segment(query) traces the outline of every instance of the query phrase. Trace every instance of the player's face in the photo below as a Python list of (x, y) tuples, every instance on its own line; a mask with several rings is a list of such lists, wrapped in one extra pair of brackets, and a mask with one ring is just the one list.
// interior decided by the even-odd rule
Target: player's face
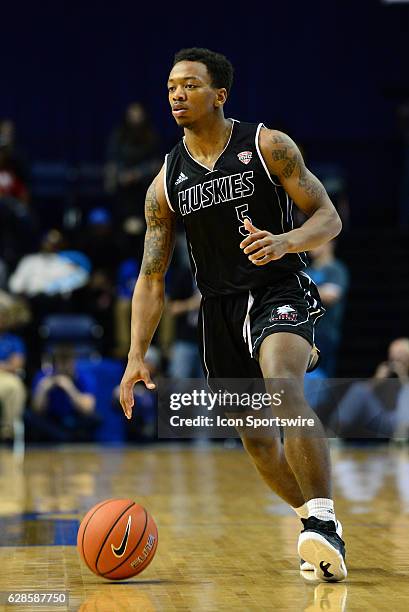
[(224, 92), (225, 90), (214, 89), (211, 84), (211, 80), (205, 65), (199, 62), (187, 61), (181, 61), (174, 66), (169, 76), (168, 83), (168, 92), (172, 113), (178, 125), (185, 127), (189, 127), (198, 121), (213, 113), (220, 104), (220, 91)]

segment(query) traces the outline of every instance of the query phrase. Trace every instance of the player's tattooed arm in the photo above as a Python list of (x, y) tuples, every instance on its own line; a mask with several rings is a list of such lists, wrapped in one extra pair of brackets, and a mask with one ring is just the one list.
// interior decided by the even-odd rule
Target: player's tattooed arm
[(271, 159), (270, 164), (267, 164), (271, 172), (279, 178), (284, 188), (294, 191), (299, 200), (312, 204), (328, 197), (322, 184), (317, 177), (312, 174), (306, 167), (300, 151), (298, 147), (292, 139), (282, 132), (270, 131), (271, 135), (270, 150)]
[(278, 178), (281, 185), (300, 210), (309, 218), (299, 229), (287, 233), (291, 243), (287, 252), (297, 252), (314, 248), (336, 236), (340, 231), (342, 226), (341, 221), (336, 210), (320, 180), (306, 167), (301, 153), (295, 142), (288, 136), (282, 132), (263, 128), (260, 133), (260, 150), (270, 174)]
[(145, 239), (143, 259), (141, 269), (141, 274), (148, 277), (157, 276), (161, 279), (166, 272), (173, 252), (175, 237), (175, 214), (169, 208), (164, 198), (164, 194), (158, 193), (158, 180), (155, 180), (148, 189), (145, 201), (145, 216), (147, 227)]
[(143, 259), (140, 273), (134, 291), (132, 301), (131, 334), (131, 343), (128, 355), (128, 362), (120, 386), (120, 401), (127, 418), (131, 418), (135, 399), (133, 391), (136, 382), (143, 381), (148, 389), (155, 389), (155, 384), (151, 379), (149, 369), (145, 363), (144, 359), (160, 320), (163, 311), (165, 299), (165, 286), (164, 279), (173, 251), (175, 239), (175, 214), (170, 209), (167, 202), (164, 187), (163, 179), (164, 167), (148, 189), (145, 202), (145, 215), (147, 227)]

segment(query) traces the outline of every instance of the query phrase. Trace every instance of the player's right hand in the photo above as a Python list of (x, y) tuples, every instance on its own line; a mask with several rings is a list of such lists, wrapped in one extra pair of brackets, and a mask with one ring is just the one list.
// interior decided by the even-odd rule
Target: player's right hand
[(139, 381), (143, 381), (147, 389), (154, 390), (156, 386), (151, 379), (150, 376), (149, 370), (143, 360), (139, 359), (138, 360), (128, 359), (128, 363), (120, 384), (120, 402), (126, 417), (131, 420), (132, 414), (132, 409), (134, 405), (134, 396), (133, 391), (135, 383)]

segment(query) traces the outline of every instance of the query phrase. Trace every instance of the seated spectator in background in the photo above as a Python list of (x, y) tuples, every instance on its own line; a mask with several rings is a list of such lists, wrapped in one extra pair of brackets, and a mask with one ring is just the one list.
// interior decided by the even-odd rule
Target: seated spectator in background
[(13, 438), (13, 425), (15, 420), (21, 420), (23, 414), (26, 396), (26, 390), (21, 378), (24, 373), (25, 366), (26, 352), (24, 344), (20, 337), (10, 332), (11, 312), (11, 306), (0, 299), (0, 440), (9, 440)]
[(86, 254), (92, 264), (92, 272), (88, 282), (76, 301), (76, 308), (81, 311), (86, 312), (95, 318), (104, 331), (101, 347), (104, 356), (112, 355), (114, 340), (114, 315), (115, 293), (115, 279), (117, 268), (121, 259), (122, 246), (119, 238), (115, 235), (110, 212), (104, 208), (94, 208), (89, 213), (87, 219), (87, 226), (79, 245), (80, 250)]
[(55, 314), (73, 311), (73, 304), (80, 289), (87, 284), (91, 268), (89, 260), (85, 255), (78, 251), (66, 250), (66, 245), (64, 237), (58, 229), (51, 229), (44, 235), (39, 252), (24, 256), (19, 263), (9, 279), (9, 289), (13, 294), (24, 296), (29, 300), (33, 318), (32, 324), (28, 330), (29, 364), (35, 371), (40, 365), (41, 350), (38, 331), (45, 316), (51, 313)]
[(92, 441), (95, 428), (101, 423), (95, 411), (96, 403), (96, 382), (93, 376), (80, 370), (76, 365), (74, 350), (70, 347), (62, 346), (57, 348), (51, 358), (52, 364), (46, 367), (34, 377), (32, 393), (32, 414), (29, 418), (31, 429), (35, 430), (35, 437), (49, 441)]
[(115, 287), (109, 275), (102, 270), (94, 270), (86, 286), (81, 291), (76, 294), (75, 305), (77, 311), (83, 312), (93, 317), (103, 330), (102, 336), (99, 342), (99, 348), (103, 356), (111, 356), (113, 352), (114, 338), (114, 317)]
[(120, 264), (117, 275), (116, 298), (114, 309), (115, 329), (115, 344), (114, 355), (120, 359), (125, 359), (128, 353), (130, 345), (130, 338), (131, 304), (133, 292), (140, 270), (140, 263), (135, 259), (127, 259)]
[(140, 102), (132, 102), (128, 107), (121, 123), (112, 133), (108, 145), (105, 184), (106, 190), (115, 197), (115, 212), (120, 225), (132, 218), (138, 226), (137, 231), (142, 238), (144, 230), (144, 202), (146, 189), (162, 164), (159, 148), (159, 139), (149, 120), (145, 109)]
[(92, 208), (87, 217), (87, 225), (82, 234), (82, 238), (78, 245), (78, 250), (87, 255), (91, 262), (94, 271), (102, 272), (114, 281), (117, 268), (121, 260), (122, 246), (114, 231), (111, 214), (107, 208)]
[(10, 330), (23, 327), (30, 322), (32, 318), (30, 309), (27, 301), (23, 298), (14, 296), (0, 289), (0, 308), (1, 306), (5, 313), (7, 310), (7, 323)]
[(347, 292), (349, 284), (349, 274), (345, 265), (334, 257), (335, 241), (333, 240), (309, 252), (313, 262), (310, 267), (306, 269), (306, 273), (312, 278), (318, 288), (321, 299), (326, 310), (325, 315), (321, 318), (317, 327), (315, 342), (321, 353), (320, 367), (328, 377), (334, 377), (336, 370), (337, 352), (341, 338), (342, 322)]
[(52, 228), (43, 238), (39, 252), (24, 256), (9, 280), (9, 287), (12, 293), (33, 297), (41, 294), (51, 296), (69, 293), (87, 283), (91, 267), (89, 259), (79, 251), (64, 250), (64, 238), (58, 230)]
[(330, 421), (330, 428), (340, 436), (350, 438), (375, 438), (388, 439), (392, 437), (397, 429), (397, 411), (398, 399), (401, 395), (402, 390), (409, 382), (409, 338), (400, 338), (393, 341), (388, 347), (388, 360), (379, 364), (372, 379), (366, 382), (353, 383), (342, 399)]

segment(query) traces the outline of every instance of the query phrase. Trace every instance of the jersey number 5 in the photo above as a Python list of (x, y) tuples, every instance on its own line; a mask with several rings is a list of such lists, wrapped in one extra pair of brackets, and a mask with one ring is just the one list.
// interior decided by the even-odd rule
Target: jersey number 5
[(252, 221), (250, 217), (247, 213), (248, 209), (248, 204), (243, 204), (241, 205), (235, 207), (235, 208), (237, 216), (238, 219), (241, 224), (239, 227), (239, 231), (241, 235), (246, 236), (248, 236), (249, 232), (246, 229), (243, 223), (246, 218), (249, 219), (250, 223), (252, 223)]

